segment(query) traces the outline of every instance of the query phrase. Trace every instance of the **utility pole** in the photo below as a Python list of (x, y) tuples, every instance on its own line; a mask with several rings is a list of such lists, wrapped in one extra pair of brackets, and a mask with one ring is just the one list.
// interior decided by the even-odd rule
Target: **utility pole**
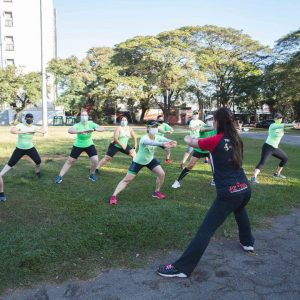
[(43, 126), (44, 130), (48, 131), (48, 116), (47, 97), (47, 88), (46, 73), (46, 69), (44, 55), (44, 44), (43, 25), (43, 11), (42, 0), (40, 0), (40, 22), (41, 42), (41, 70), (42, 82), (41, 86), (42, 94), (42, 118)]

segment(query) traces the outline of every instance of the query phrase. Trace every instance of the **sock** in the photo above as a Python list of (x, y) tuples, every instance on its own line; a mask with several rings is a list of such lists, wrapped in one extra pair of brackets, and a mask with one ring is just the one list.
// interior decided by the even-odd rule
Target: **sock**
[(186, 168), (184, 168), (179, 176), (177, 180), (180, 181), (190, 172), (190, 170)]

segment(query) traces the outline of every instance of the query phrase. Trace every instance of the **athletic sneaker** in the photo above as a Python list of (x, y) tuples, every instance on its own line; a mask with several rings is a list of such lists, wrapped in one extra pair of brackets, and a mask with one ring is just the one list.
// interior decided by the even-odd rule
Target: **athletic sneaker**
[(2, 202), (6, 201), (6, 196), (4, 195), (2, 196), (0, 196), (0, 202), (1, 202), (4, 201)]
[(216, 185), (214, 179), (212, 179), (210, 183), (211, 186), (215, 186)]
[(93, 182), (95, 182), (97, 179), (96, 175), (94, 174), (90, 174), (88, 178)]
[(116, 196), (111, 196), (110, 199), (110, 205), (117, 205), (117, 200)]
[(171, 164), (172, 162), (172, 160), (170, 159), (166, 159), (165, 162), (167, 164)]
[(188, 276), (186, 274), (179, 271), (171, 264), (167, 264), (169, 265), (163, 265), (158, 268), (157, 272), (160, 276), (167, 277), (172, 277), (187, 278)]
[(172, 188), (176, 189), (180, 187), (181, 186), (179, 181), (177, 180), (176, 179), (172, 186)]
[(56, 176), (55, 181), (56, 184), (60, 184), (62, 181), (62, 176)]
[(257, 177), (256, 179), (253, 175), (250, 179), (250, 182), (253, 184), (259, 184), (259, 181), (257, 179)]
[(252, 246), (244, 246), (241, 242), (240, 245), (243, 251), (253, 253), (254, 251), (254, 247)]
[(152, 197), (160, 199), (165, 199), (165, 195), (159, 191), (155, 192), (152, 194)]
[(275, 174), (274, 172), (273, 177), (282, 179), (286, 179), (286, 176), (276, 173)]
[(100, 173), (99, 169), (96, 169), (95, 172), (95, 174), (100, 174)]

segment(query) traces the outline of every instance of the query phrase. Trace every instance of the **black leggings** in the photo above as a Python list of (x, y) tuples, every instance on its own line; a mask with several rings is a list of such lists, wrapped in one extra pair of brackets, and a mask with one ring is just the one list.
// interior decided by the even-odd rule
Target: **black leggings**
[(271, 155), (281, 160), (279, 164), (279, 167), (284, 167), (288, 160), (288, 157), (286, 153), (282, 150), (278, 148), (275, 148), (270, 145), (266, 143), (264, 143), (262, 148), (261, 157), (261, 158), (258, 164), (257, 163), (256, 169), (261, 169), (261, 168), (266, 162), (270, 155)]
[(238, 195), (230, 196), (217, 195), (216, 199), (207, 213), (203, 221), (203, 222), (194, 238), (188, 247), (179, 259), (173, 264), (175, 268), (189, 276), (195, 268), (207, 247), (211, 238), (215, 232), (223, 223), (232, 212), (234, 213), (235, 219), (238, 226), (239, 235), (239, 239), (242, 245), (247, 246), (254, 246), (254, 238), (251, 232), (251, 228), (246, 208), (246, 206), (251, 197), (251, 191), (249, 190), (246, 192)]
[(22, 149), (16, 148), (13, 153), (8, 163), (8, 167), (12, 167), (25, 155), (29, 156), (34, 162), (36, 165), (40, 165), (41, 163), (41, 159), (35, 147), (33, 147), (29, 149)]

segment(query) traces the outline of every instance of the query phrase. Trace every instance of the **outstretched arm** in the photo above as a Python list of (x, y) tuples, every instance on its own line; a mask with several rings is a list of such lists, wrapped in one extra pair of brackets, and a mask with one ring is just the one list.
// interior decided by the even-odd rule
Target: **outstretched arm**
[(130, 133), (132, 138), (134, 142), (134, 148), (137, 149), (137, 138), (133, 129), (134, 128), (130, 128)]

